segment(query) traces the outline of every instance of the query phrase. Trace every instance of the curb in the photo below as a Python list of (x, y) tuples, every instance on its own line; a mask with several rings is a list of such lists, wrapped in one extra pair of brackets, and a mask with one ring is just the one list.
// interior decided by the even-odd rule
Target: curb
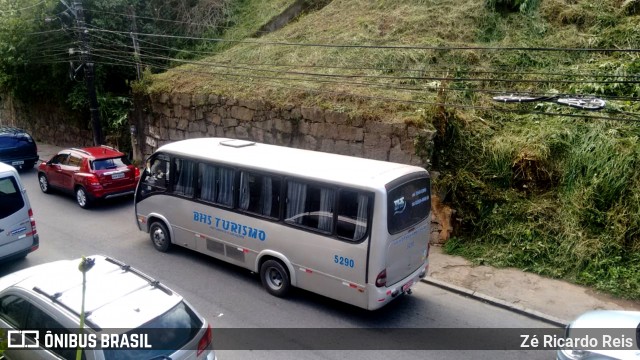
[(455, 285), (428, 276), (420, 280), (421, 282), (441, 288), (445, 290), (489, 304), (498, 307), (517, 313), (521, 314), (530, 318), (537, 319), (552, 325), (563, 328), (567, 326), (569, 322), (565, 320), (531, 309), (515, 304), (472, 290)]

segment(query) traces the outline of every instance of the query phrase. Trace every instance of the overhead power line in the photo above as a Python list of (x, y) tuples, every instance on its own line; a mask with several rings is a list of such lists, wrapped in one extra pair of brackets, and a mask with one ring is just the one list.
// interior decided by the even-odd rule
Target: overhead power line
[[(348, 48), (388, 49), (421, 50), (436, 50), (440, 51), (461, 50), (484, 50), (515, 51), (539, 51), (562, 52), (640, 52), (640, 49), (627, 48), (629, 49), (613, 48), (600, 49), (594, 48), (565, 48), (543, 47), (491, 47), (469, 46), (449, 46), (445, 47), (439, 46), (413, 45), (367, 45), (345, 44), (309, 43), (301, 43), (270, 41), (244, 40), (185, 36), (145, 33), (136, 33), (136, 35), (149, 37), (168, 38), (214, 42), (230, 42), (263, 45), (295, 46), (306, 47)], [(119, 34), (130, 34), (130, 32), (102, 29), (94, 27), (88, 31), (95, 31)]]

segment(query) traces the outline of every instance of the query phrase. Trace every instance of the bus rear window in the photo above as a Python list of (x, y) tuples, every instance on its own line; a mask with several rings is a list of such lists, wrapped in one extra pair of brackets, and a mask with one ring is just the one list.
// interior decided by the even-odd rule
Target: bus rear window
[(417, 224), (425, 219), (429, 216), (431, 204), (430, 199), (430, 182), (429, 178), (418, 178), (391, 189), (388, 193), (387, 214), (388, 212), (388, 230), (390, 234), (395, 234)]

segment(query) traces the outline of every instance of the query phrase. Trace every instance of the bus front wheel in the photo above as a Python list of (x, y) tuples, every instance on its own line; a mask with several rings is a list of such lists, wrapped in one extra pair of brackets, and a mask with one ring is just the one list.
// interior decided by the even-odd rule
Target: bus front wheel
[(278, 297), (284, 297), (290, 289), (291, 285), (289, 275), (283, 264), (276, 260), (266, 260), (260, 268), (260, 274), (262, 283), (265, 289), (271, 294)]
[(162, 252), (166, 252), (169, 250), (171, 243), (170, 235), (167, 228), (161, 221), (156, 221), (151, 224), (149, 231), (150, 237), (153, 245), (158, 251)]

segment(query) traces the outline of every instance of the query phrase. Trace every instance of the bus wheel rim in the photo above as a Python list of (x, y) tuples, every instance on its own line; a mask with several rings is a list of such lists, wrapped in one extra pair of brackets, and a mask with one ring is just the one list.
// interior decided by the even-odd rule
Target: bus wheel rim
[(268, 277), (269, 283), (272, 288), (278, 289), (283, 286), (282, 285), (283, 280), (282, 275), (277, 269), (271, 268), (268, 273)]

